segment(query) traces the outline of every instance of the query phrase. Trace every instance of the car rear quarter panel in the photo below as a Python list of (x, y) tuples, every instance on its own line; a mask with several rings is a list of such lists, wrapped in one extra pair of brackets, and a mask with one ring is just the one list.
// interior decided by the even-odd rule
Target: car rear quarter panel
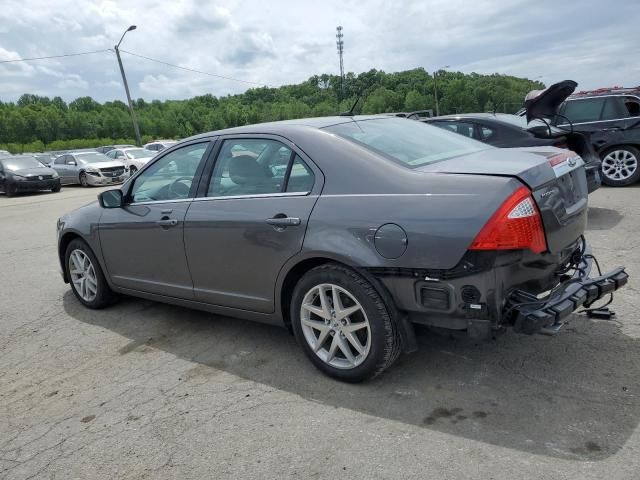
[[(505, 199), (522, 184), (514, 178), (484, 175), (448, 174), (416, 171), (376, 155), (354, 143), (320, 130), (314, 130), (305, 135), (292, 139), (322, 170), (325, 177), (325, 185), (310, 218), (301, 255), (306, 257), (313, 255), (343, 258), (346, 263), (362, 267), (393, 267), (447, 269), (455, 266), (462, 257), (478, 232)], [(399, 225), (407, 234), (406, 253), (395, 259), (384, 258), (374, 246), (374, 236), (379, 227), (389, 223)]]

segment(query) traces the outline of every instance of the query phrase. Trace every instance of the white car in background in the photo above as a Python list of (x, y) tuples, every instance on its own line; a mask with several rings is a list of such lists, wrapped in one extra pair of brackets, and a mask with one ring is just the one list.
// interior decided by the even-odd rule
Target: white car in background
[(161, 151), (172, 146), (178, 142), (175, 140), (155, 140), (144, 145), (144, 148), (150, 150), (157, 152)]
[(131, 148), (116, 148), (107, 152), (105, 155), (110, 158), (123, 161), (128, 168), (131, 176), (138, 170), (144, 166), (147, 162), (157, 154), (157, 152), (143, 148), (135, 147)]

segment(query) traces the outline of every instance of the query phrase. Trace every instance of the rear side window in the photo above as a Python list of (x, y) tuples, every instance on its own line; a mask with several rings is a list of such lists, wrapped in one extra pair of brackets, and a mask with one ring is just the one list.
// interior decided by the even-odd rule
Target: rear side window
[(640, 116), (640, 100), (636, 97), (624, 97), (624, 104), (627, 116), (632, 117), (636, 117)]
[(327, 127), (325, 130), (351, 141), (369, 150), (410, 168), (414, 168), (435, 162), (492, 148), (492, 147), (461, 135), (414, 120), (398, 118), (377, 119), (352, 121)]
[(591, 99), (575, 100), (567, 101), (563, 114), (566, 117), (573, 123), (600, 121), (601, 115), (606, 98), (589, 98)]
[(287, 192), (310, 192), (314, 182), (313, 172), (290, 148), (278, 141), (267, 139), (235, 139), (224, 141), (216, 161), (212, 177), (209, 184), (207, 197), (263, 195)]
[(605, 102), (601, 117), (602, 120), (611, 120), (623, 118), (627, 117), (628, 115), (626, 111), (621, 97), (608, 97)]

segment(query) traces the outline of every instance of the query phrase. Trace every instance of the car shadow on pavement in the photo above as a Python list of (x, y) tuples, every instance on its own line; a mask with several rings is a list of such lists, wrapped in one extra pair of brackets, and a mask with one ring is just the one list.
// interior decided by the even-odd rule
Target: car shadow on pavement
[(340, 383), (324, 376), (312, 366), (286, 329), (135, 299), (124, 299), (109, 309), (98, 311), (86, 310), (68, 291), (63, 300), (65, 311), (76, 320), (111, 330), (129, 339), (114, 355), (141, 355), (160, 350), (195, 363), (180, 378), (187, 382), (199, 375), (213, 375), (219, 370), (253, 381), (268, 385), (332, 407), (350, 409), (371, 416), (364, 421), (373, 425), (378, 417), (540, 455), (591, 461), (604, 459), (621, 449), (640, 421), (640, 401), (638, 397), (638, 360), (640, 356), (640, 340), (625, 336), (614, 323), (589, 321), (577, 316), (556, 337), (526, 336), (508, 333), (489, 343), (479, 343), (419, 330), (419, 352), (403, 356), (390, 370), (371, 382), (356, 385)]
[(588, 211), (587, 230), (609, 230), (616, 226), (624, 217), (619, 211), (612, 209), (597, 207), (589, 207)]

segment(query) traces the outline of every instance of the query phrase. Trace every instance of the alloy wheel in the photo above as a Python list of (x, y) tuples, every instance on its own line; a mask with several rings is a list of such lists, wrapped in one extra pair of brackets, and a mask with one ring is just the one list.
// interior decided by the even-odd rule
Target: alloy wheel
[(337, 285), (326, 283), (311, 288), (304, 296), (300, 311), (301, 325), (305, 340), (315, 354), (325, 363), (333, 367), (341, 369), (353, 369), (365, 361), (371, 347), (371, 327), (364, 309), (354, 296), (345, 289)]
[(96, 298), (98, 287), (96, 273), (90, 258), (82, 249), (74, 249), (69, 256), (69, 273), (77, 294), (86, 302), (92, 302)]
[(608, 178), (616, 181), (627, 180), (635, 173), (638, 167), (638, 160), (634, 154), (626, 150), (614, 150), (607, 154), (602, 161), (602, 173)]

